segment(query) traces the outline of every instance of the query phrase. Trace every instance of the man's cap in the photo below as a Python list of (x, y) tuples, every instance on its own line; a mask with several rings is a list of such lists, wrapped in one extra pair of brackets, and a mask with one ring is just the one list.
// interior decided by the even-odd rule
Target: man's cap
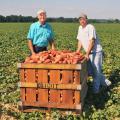
[(83, 13), (81, 15), (80, 13), (79, 19), (82, 18), (83, 18), (87, 19), (87, 15)]
[(38, 15), (42, 13), (45, 13), (46, 15), (46, 11), (42, 9), (40, 9), (37, 13)]

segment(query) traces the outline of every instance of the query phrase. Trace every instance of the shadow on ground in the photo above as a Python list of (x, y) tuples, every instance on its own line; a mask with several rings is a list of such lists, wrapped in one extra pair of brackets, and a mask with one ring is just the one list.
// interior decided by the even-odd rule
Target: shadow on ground
[(97, 95), (94, 95), (92, 92), (92, 82), (90, 81), (88, 81), (88, 87), (89, 85), (87, 95), (85, 99), (85, 102), (83, 110), (89, 117), (90, 113), (91, 115), (93, 110), (92, 107), (93, 105), (97, 111), (97, 109), (101, 109), (101, 110), (105, 108), (105, 103), (106, 105), (107, 101), (111, 99), (110, 96), (111, 93), (114, 88), (119, 86), (119, 83), (117, 82), (120, 82), (119, 79), (120, 81), (120, 70), (118, 69), (114, 69), (116, 70), (112, 71), (109, 77), (109, 79), (112, 83), (112, 85), (108, 88), (101, 88), (101, 92)]

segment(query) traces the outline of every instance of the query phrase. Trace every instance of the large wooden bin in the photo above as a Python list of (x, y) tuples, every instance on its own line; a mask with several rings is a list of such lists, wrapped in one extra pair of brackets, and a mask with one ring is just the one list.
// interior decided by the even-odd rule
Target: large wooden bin
[(26, 63), (18, 63), (18, 65), (20, 76), (20, 94), (21, 98), (22, 108), (26, 108), (29, 107), (29, 109), (23, 109), (24, 112), (30, 111), (30, 107), (32, 112), (33, 108), (41, 110), (44, 108), (49, 110), (53, 108), (60, 109), (58, 110), (74, 111), (81, 112), (83, 106), (85, 95), (86, 97), (87, 89), (87, 65), (85, 59), (81, 64), (77, 64), (73, 65), (74, 64), (46, 64)]

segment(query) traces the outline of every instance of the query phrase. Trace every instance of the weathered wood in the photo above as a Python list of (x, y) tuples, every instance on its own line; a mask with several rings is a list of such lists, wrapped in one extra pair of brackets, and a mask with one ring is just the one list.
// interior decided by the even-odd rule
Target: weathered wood
[[(57, 104), (60, 104), (60, 90), (56, 90), (50, 89), (50, 94), (49, 98), (50, 96), (50, 101), (49, 101), (51, 105), (52, 103), (56, 104), (57, 107), (57, 105), (60, 106)], [(50, 70), (49, 74), (50, 72), (50, 79), (49, 83), (52, 84), (60, 84), (60, 71), (58, 70)]]
[(86, 79), (87, 79), (88, 74), (87, 69), (87, 62), (85, 61), (82, 65), (81, 63), (82, 70), (80, 70), (80, 77), (81, 83)]
[[(69, 106), (72, 106), (73, 104), (73, 91), (71, 90), (62, 90), (62, 103), (65, 104), (69, 104)], [(62, 81), (60, 81), (64, 84), (68, 84), (73, 83), (73, 71), (71, 70), (63, 70), (62, 73)]]
[[(36, 107), (30, 106), (31, 107), (26, 107), (24, 106), (22, 110), (22, 112), (28, 113), (31, 112), (41, 112), (46, 114), (47, 113), (51, 114), (52, 110), (52, 109), (51, 107), (51, 111), (47, 108)], [(66, 109), (58, 108), (57, 107), (57, 111), (59, 111), (59, 113), (66, 116), (67, 115), (71, 115), (69, 114), (76, 115), (80, 115), (82, 111), (82, 110)], [(53, 109), (55, 112), (54, 108)]]
[(58, 104), (54, 103), (50, 103), (46, 104), (48, 103), (44, 104), (46, 103), (34, 102), (28, 103), (26, 100), (24, 103), (23, 101), (23, 106), (30, 106), (41, 107), (45, 107), (46, 105), (46, 108), (58, 108), (67, 109), (71, 109), (80, 110), (81, 108), (81, 104), (75, 105), (77, 104), (72, 104), (70, 105), (69, 103), (63, 104), (65, 103)]
[[(26, 90), (25, 92), (26, 88), (21, 88), (20, 93), (21, 100), (24, 101), (26, 100)], [(25, 74), (24, 69), (21, 69), (20, 72), (20, 78), (21, 82), (25, 82), (25, 75), (24, 77)]]
[(52, 69), (50, 70), (55, 69), (61, 69), (74, 70), (74, 69), (77, 70), (81, 70), (81, 64), (45, 64), (31, 63), (19, 63), (17, 64), (18, 68), (31, 68), (38, 69), (36, 68), (47, 69)]
[[(59, 90), (59, 89), (63, 90), (61, 89), (68, 90), (79, 90), (77, 91), (81, 90), (81, 85), (79, 84), (58, 84), (44, 83), (38, 83), (34, 82), (36, 83), (26, 82), (20, 82), (19, 85), (19, 87), (24, 88), (35, 88), (48, 89), (54, 89)], [(57, 77), (53, 78), (56, 79), (56, 78)]]
[[(34, 88), (27, 88), (26, 91), (26, 101), (29, 103), (37, 101), (36, 100), (36, 89)], [(25, 80), (26, 78), (26, 82), (33, 82), (34, 84), (35, 80), (35, 69), (27, 69), (25, 70), (26, 74), (25, 72), (26, 76)]]
[[(80, 75), (80, 71), (76, 70), (74, 72), (74, 84), (80, 84), (80, 88), (81, 91), (81, 84), (79, 83), (81, 83)], [(74, 96), (74, 104), (80, 104), (80, 91), (77, 91), (75, 89)]]
[(88, 86), (86, 82), (85, 81), (81, 90), (81, 102), (84, 102), (84, 100), (86, 96), (88, 88)]
[[(35, 111), (44, 113), (48, 113), (52, 112), (48, 110), (50, 109), (47, 107), (41, 107), (39, 106), (40, 104), (36, 106), (30, 106), (27, 104), (26, 106), (24, 102), (20, 102), (22, 101), (18, 102), (18, 106), (20, 111), (25, 112), (37, 112)], [(83, 109), (81, 109), (83, 105), (83, 101), (82, 103), (75, 106), (73, 106), (77, 109), (71, 109), (67, 108), (69, 109), (65, 108), (57, 108), (57, 111), (58, 109), (61, 114), (62, 112), (62, 115), (67, 115), (72, 113), (73, 114), (80, 114), (82, 110)], [(51, 109), (52, 111), (52, 107), (53, 109), (56, 108), (52, 106)], [(24, 105), (22, 104), (24, 103)], [(47, 104), (46, 106), (48, 106)]]
[(73, 74), (74, 74), (74, 83), (76, 84), (80, 84), (81, 83), (80, 78), (80, 71), (79, 70), (75, 70)]
[[(48, 102), (48, 89), (42, 89), (38, 88), (38, 102), (42, 103), (45, 104), (43, 103), (47, 104)], [(37, 82), (45, 84), (48, 84), (48, 70), (38, 69), (38, 78)]]

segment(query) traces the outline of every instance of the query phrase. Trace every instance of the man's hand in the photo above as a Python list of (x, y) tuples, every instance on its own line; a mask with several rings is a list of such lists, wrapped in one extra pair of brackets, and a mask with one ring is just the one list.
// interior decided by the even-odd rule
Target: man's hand
[(52, 41), (49, 41), (49, 43), (51, 47), (52, 50), (55, 50), (55, 45), (54, 40), (50, 40)]
[(96, 38), (92, 38), (89, 43), (88, 49), (85, 56), (88, 61), (89, 59), (89, 53), (90, 55), (92, 48), (93, 50), (95, 39)]
[(81, 51), (77, 49), (76, 52), (79, 53)]
[(36, 57), (36, 53), (34, 52), (33, 51), (31, 57), (34, 58)]
[(88, 55), (86, 52), (85, 57), (87, 60), (88, 62), (89, 58), (89, 53)]
[(55, 46), (53, 44), (51, 49), (54, 50), (55, 50)]
[(33, 47), (32, 41), (30, 40), (28, 40), (28, 46), (33, 56), (33, 54), (35, 54)]
[(79, 53), (82, 47), (82, 45), (79, 39), (78, 41), (78, 46), (76, 52)]

